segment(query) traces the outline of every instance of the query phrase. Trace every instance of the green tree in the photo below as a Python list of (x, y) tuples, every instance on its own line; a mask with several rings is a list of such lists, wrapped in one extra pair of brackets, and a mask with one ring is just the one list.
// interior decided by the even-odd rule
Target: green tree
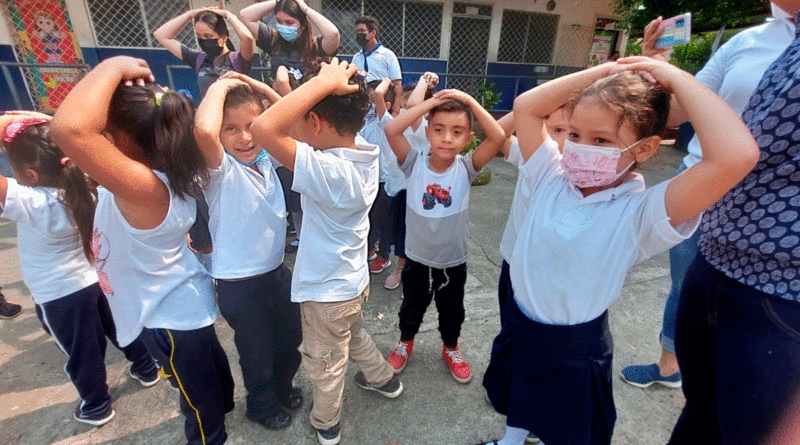
[(659, 16), (667, 18), (687, 12), (692, 12), (692, 29), (697, 31), (717, 29), (724, 24), (731, 26), (745, 26), (751, 23), (763, 22), (763, 16), (769, 12), (769, 2), (765, 0), (675, 0), (671, 1), (657, 0), (613, 0), (614, 11), (624, 19), (616, 27), (628, 30), (633, 34), (641, 35), (641, 32), (650, 21)]

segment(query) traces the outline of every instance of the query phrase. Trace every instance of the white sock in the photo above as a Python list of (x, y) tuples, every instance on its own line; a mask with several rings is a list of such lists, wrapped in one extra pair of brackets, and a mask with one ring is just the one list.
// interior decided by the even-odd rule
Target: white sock
[(498, 445), (523, 445), (527, 436), (529, 432), (526, 430), (519, 428), (512, 427), (507, 425), (505, 435), (502, 439), (498, 441)]

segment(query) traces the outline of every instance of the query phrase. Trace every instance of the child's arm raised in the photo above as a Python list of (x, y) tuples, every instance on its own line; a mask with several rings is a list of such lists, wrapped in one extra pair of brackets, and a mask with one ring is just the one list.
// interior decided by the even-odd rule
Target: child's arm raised
[[(428, 91), (434, 88), (438, 85), (439, 81), (438, 75), (432, 72), (425, 72), (419, 79), (415, 87), (410, 94), (406, 104), (406, 108), (409, 109), (423, 102)], [(421, 117), (410, 126), (412, 131), (416, 131), (421, 123), (422, 119)]]
[(388, 92), (389, 88), (392, 84), (391, 80), (387, 78), (383, 78), (381, 82), (375, 89), (372, 94), (372, 98), (375, 108), (376, 114), (378, 119), (382, 119), (384, 115), (387, 111), (385, 97)]
[(506, 138), (502, 145), (501, 144), (500, 150), (504, 157), (508, 159), (510, 147), (512, 143), (514, 138), (513, 134), (515, 130), (514, 125), (514, 113), (510, 112), (500, 118), (497, 122), (503, 130), (505, 134)]
[(301, 119), (305, 119), (305, 115), (319, 102), (330, 94), (339, 95), (351, 94), (360, 90), (358, 85), (349, 83), (350, 78), (357, 72), (357, 67), (345, 61), (339, 62), (338, 58), (333, 57), (330, 64), (323, 63), (319, 74), (274, 104), (261, 115), (252, 122), (251, 129), (254, 140), (289, 170), (294, 172), (294, 167), (296, 152), (296, 142), (290, 135), (295, 123)]
[(527, 161), (547, 137), (547, 131), (545, 125), (545, 117), (555, 110), (563, 105), (574, 95), (597, 80), (619, 71), (621, 69), (614, 63), (606, 63), (601, 65), (549, 81), (526, 92), (516, 98), (513, 105), (514, 117), (514, 124), (519, 142), (523, 160)]
[(385, 133), (388, 141), (399, 163), (404, 163), (411, 148), (403, 133), (406, 129), (436, 106), (446, 102), (447, 101), (434, 97), (425, 101), (402, 113), (387, 124), (385, 128)]
[(442, 90), (434, 95), (434, 97), (445, 100), (456, 100), (468, 106), (485, 133), (486, 139), (479, 144), (472, 156), (473, 167), (476, 171), (480, 171), (497, 153), (501, 146), (506, 140), (505, 132), (497, 122), (482, 105), (481, 105), (470, 95), (458, 90)]
[(166, 49), (178, 59), (182, 59), (181, 46), (181, 42), (176, 39), (177, 35), (184, 26), (192, 20), (199, 14), (206, 11), (211, 10), (211, 8), (201, 8), (187, 11), (180, 15), (173, 18), (166, 22), (153, 32), (153, 35), (162, 47)]
[(720, 98), (704, 86), (690, 74), (670, 64), (651, 60), (638, 62), (627, 66), (629, 70), (649, 72), (661, 85), (670, 90), (689, 118), (696, 132), (703, 150), (703, 159), (671, 180), (666, 191), (665, 206), (672, 225), (676, 226), (695, 217), (719, 200), (741, 181), (755, 167), (761, 153), (751, 133), (738, 115)]
[(283, 97), (271, 87), (268, 85), (244, 74), (233, 71), (229, 71), (219, 77), (221, 79), (236, 79), (248, 84), (253, 91), (266, 97), (267, 100), (272, 104), (273, 104)]
[(195, 117), (194, 135), (201, 152), (204, 158), (206, 167), (210, 169), (217, 169), (222, 162), (225, 152), (219, 137), (223, 121), (225, 99), (230, 89), (240, 85), (248, 85), (240, 80), (230, 78), (226, 79), (220, 79), (212, 83), (197, 110)]
[(121, 82), (136, 79), (154, 80), (149, 68), (144, 60), (121, 56), (105, 60), (83, 78), (72, 90), (58, 109), (51, 124), (51, 138), (75, 164), (99, 184), (114, 194), (116, 201), (127, 221), (135, 228), (146, 229), (155, 227), (163, 221), (169, 208), (170, 195), (166, 185), (146, 165), (131, 158), (122, 152), (105, 137), (109, 106), (114, 92)]

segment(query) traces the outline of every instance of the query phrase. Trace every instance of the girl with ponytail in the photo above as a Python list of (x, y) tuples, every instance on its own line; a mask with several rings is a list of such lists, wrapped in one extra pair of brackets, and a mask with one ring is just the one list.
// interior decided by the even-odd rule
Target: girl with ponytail
[(101, 63), (76, 85), (53, 118), (52, 135), (67, 156), (99, 185), (92, 244), (96, 268), (106, 276), (104, 288), (118, 329), (119, 344), (127, 344), (140, 337), (162, 368), (162, 373), (180, 392), (180, 405), (185, 419), (188, 444), (223, 444), (227, 437), (224, 425), (225, 414), (233, 409), (233, 382), (227, 358), (216, 336), (213, 325), (218, 313), (210, 276), (187, 247), (186, 233), (195, 220), (196, 204), (193, 192), (207, 174), (202, 156), (193, 137), (194, 107), (187, 97), (154, 84), (150, 69), (143, 60), (117, 56)]
[(20, 264), (24, 281), (29, 289), (39, 318), (45, 331), (51, 335), (68, 358), (65, 368), (82, 401), (73, 416), (80, 422), (98, 426), (110, 421), (115, 415), (108, 390), (104, 363), (107, 337), (132, 363), (129, 375), (145, 386), (153, 386), (159, 379), (156, 365), (142, 342), (136, 339), (122, 348), (117, 341), (116, 329), (106, 297), (102, 292), (97, 273), (91, 264), (98, 253), (92, 250), (92, 233), (97, 191), (92, 183), (50, 138), (50, 116), (31, 112), (14, 112), (0, 116), (1, 139), (17, 179), (0, 176), (0, 216), (17, 222)]

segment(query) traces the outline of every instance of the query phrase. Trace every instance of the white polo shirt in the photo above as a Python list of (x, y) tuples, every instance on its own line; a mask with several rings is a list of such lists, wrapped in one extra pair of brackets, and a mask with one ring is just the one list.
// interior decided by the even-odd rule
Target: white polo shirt
[[(773, 19), (764, 24), (746, 29), (733, 37), (719, 49), (696, 75), (697, 79), (717, 94), (740, 115), (744, 112), (754, 91), (766, 70), (791, 43), (795, 37), (795, 28), (788, 14), (772, 4)], [(689, 167), (703, 159), (699, 139), (695, 135), (688, 144), (688, 153), (683, 162)]]
[(23, 280), (30, 291), (33, 301), (37, 304), (43, 304), (74, 293), (98, 281), (97, 274), (84, 255), (80, 236), (69, 217), (66, 207), (59, 201), (60, 189), (50, 187), (26, 187), (11, 178), (7, 178), (8, 186), (5, 203), (0, 216), (17, 222), (18, 252)]
[(317, 150), (302, 142), (297, 142), (292, 190), (301, 194), (301, 203), (303, 210), (303, 225), (292, 280), (292, 301), (338, 302), (355, 298), (369, 285), (369, 273), (367, 263), (367, 237), (369, 230), (368, 212), (378, 192), (378, 165), (379, 147), (356, 138), (356, 149), (340, 148)]
[(212, 255), (212, 275), (218, 279), (234, 279), (251, 277), (274, 270), (283, 263), (286, 232), (286, 212), (283, 192), (270, 155), (257, 162), (260, 173), (250, 167), (237, 162), (232, 155), (225, 153), (218, 169), (209, 169), (210, 178), (204, 193), (209, 206), (209, 227), (214, 247)]
[(366, 65), (365, 62), (365, 54), (363, 50), (354, 55), (351, 62), (357, 66), (359, 71), (367, 71), (367, 75), (365, 81), (369, 82), (386, 78), (393, 80), (398, 80), (402, 79), (402, 75), (399, 62), (394, 52), (381, 44), (378, 48), (374, 48), (366, 58)]
[[(170, 205), (165, 219), (156, 228), (144, 230), (131, 227), (118, 208), (113, 194), (100, 186), (94, 225), (93, 246), (95, 264), (102, 288), (108, 299), (117, 330), (117, 338), (121, 346), (126, 346), (136, 339), (144, 327), (180, 330), (193, 330), (211, 325), (217, 317), (218, 309), (212, 286), (212, 278), (189, 249), (186, 235), (195, 220), (196, 200), (191, 197), (178, 198), (170, 187)], [(153, 172), (168, 186), (167, 176), (160, 172)]]
[(618, 297), (629, 269), (637, 263), (662, 252), (690, 237), (699, 224), (700, 216), (673, 229), (665, 207), (665, 193), (668, 181), (646, 190), (641, 175), (635, 174), (619, 186), (584, 197), (581, 192), (564, 177), (559, 166), (561, 155), (556, 147), (548, 144), (538, 149), (521, 170), (531, 191), (530, 205), (520, 228), (510, 264), (511, 277), (516, 302), (529, 318), (543, 323), (561, 325), (584, 323), (600, 316)]

